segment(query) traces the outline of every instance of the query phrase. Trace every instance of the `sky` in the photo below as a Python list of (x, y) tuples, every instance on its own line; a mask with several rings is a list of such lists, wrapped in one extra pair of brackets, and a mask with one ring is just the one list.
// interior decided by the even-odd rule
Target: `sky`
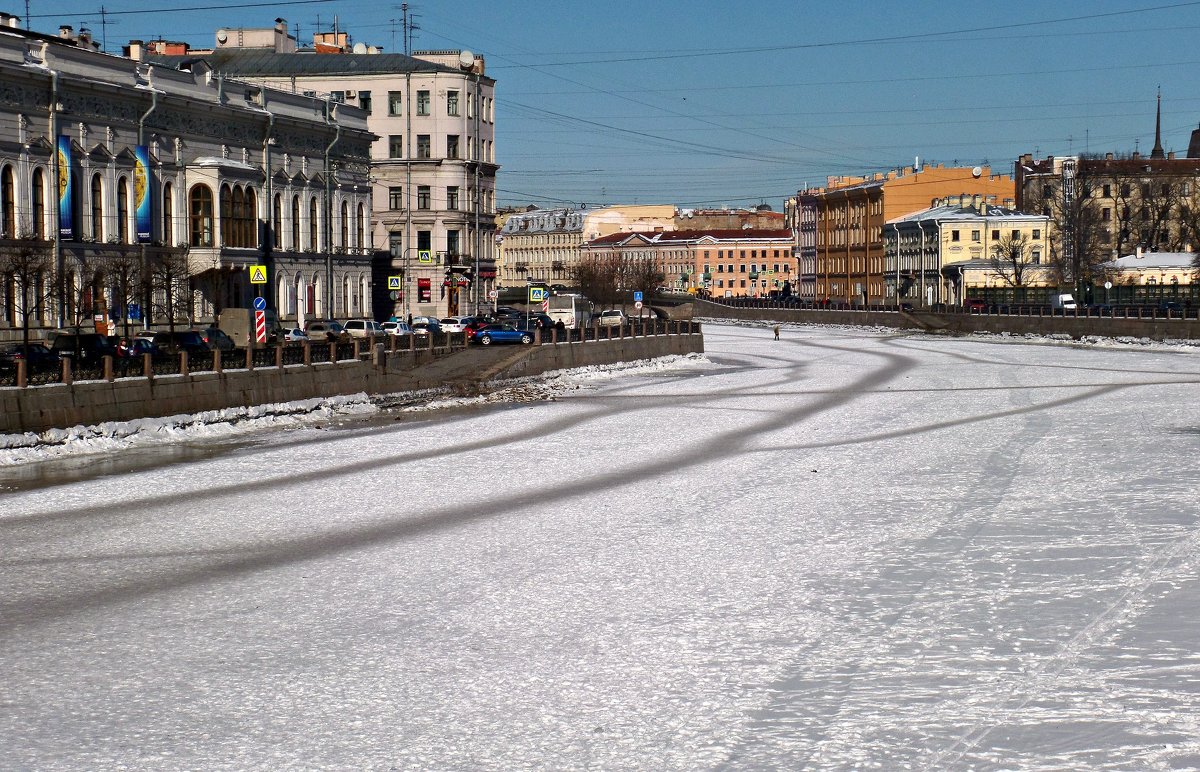
[(1098, 339), (1068, 343), (1012, 336), (936, 336), (882, 329), (787, 324), (775, 342), (769, 325), (705, 322), (705, 354), (525, 378), (484, 397), (410, 406), (340, 420), (329, 412), (355, 405), (330, 401), (306, 423), (258, 413), (271, 429), (236, 435), (175, 418), (142, 423), (145, 445), (108, 424), (76, 439), (88, 456), (0, 468), (0, 758), (5, 769), (798, 770), (1176, 770), (1200, 768), (1200, 472), (1196, 460), (1200, 347)]
[[(1155, 90), (1163, 89), (1163, 147), (1185, 153), (1191, 130), (1200, 124), (1200, 61), (1193, 44), (1200, 25), (1200, 1), (1098, 0), (1086, 4), (1037, 2), (953, 2), (821, 3), (768, 0), (742, 5), (704, 0), (682, 3), (610, 2), (415, 2), (409, 4), (415, 23), (413, 49), (467, 49), (486, 57), (487, 73), (497, 81), (498, 204), (543, 206), (670, 203), (687, 207), (781, 205), (785, 197), (807, 185), (823, 184), (828, 175), (870, 173), (922, 162), (989, 166), (1009, 174), (1018, 155), (1149, 151), (1154, 143)], [(115, 53), (130, 39), (171, 39), (209, 48), (218, 27), (266, 27), (282, 16), (304, 41), (336, 22), (357, 42), (403, 51), (400, 5), (311, 0), (287, 3), (183, 3), (174, 7), (159, 0), (118, 0), (94, 4), (70, 0), (64, 12), (41, 0), (30, 0), (31, 28), (54, 33), (60, 24), (89, 27)]]

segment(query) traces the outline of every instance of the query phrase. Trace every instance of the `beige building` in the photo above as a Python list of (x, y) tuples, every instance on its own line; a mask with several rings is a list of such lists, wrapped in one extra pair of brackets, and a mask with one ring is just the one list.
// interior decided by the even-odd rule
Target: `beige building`
[[(347, 33), (315, 35), (312, 48), (299, 48), (283, 20), (267, 30), (219, 29), (214, 51), (202, 54), (215, 73), (359, 108), (366, 112), (368, 129), (377, 136), (371, 148), (373, 212), (370, 247), (384, 258), (377, 266), (379, 292), (375, 295), (375, 316), (438, 315), (471, 312), (495, 283), (495, 187), (496, 174), (494, 80), (486, 75), (484, 58), (459, 50), (386, 53), (374, 46), (352, 43)], [(157, 44), (131, 45), (131, 56), (175, 65), (189, 56), (157, 56)], [(387, 292), (390, 277), (400, 277), (401, 291)]]
[(1051, 218), (1041, 215), (1023, 214), (1011, 209), (987, 204), (977, 195), (953, 197), (934, 202), (935, 206), (888, 222), (884, 230), (886, 303), (906, 302), (921, 306), (943, 303), (959, 304), (977, 288), (1046, 287), (1051, 280), (1048, 270)]
[(496, 265), (499, 285), (506, 287), (521, 286), (530, 282), (542, 282), (550, 284), (569, 284), (572, 280), (572, 270), (579, 260), (582, 246), (587, 241), (616, 233), (668, 231), (674, 229), (676, 212), (673, 205), (608, 206), (600, 209), (539, 209), (509, 213), (498, 222)]
[(1106, 262), (1103, 267), (1105, 279), (1116, 285), (1155, 287), (1187, 286), (1196, 283), (1198, 253), (1190, 252), (1138, 252)]

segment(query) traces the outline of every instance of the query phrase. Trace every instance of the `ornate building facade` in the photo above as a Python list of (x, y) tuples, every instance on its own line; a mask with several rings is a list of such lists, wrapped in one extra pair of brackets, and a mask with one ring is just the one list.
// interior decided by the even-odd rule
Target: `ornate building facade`
[(68, 35), (61, 38), (10, 28), (0, 35), (0, 261), (3, 289), (0, 293), (0, 325), (41, 327), (198, 325), (212, 320), (224, 307), (249, 307), (253, 298), (262, 295), (281, 318), (367, 314), (371, 292), (369, 149), (372, 138), (361, 110), (329, 108), (322, 101), (219, 77), (198, 61), (185, 70), (140, 63), (100, 53)]

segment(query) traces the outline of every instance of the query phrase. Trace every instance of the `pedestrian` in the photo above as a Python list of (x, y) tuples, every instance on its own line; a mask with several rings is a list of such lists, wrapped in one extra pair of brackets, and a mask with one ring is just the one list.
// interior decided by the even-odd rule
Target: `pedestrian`
[(780, 325), (777, 324), (773, 326), (774, 340), (780, 340), (780, 333), (781, 329)]

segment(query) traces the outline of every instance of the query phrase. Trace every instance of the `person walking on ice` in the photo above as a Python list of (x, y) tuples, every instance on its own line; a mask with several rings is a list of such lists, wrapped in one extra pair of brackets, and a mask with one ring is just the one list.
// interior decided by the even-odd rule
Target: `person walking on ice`
[(774, 340), (780, 340), (780, 333), (781, 327), (777, 323), (773, 328)]

